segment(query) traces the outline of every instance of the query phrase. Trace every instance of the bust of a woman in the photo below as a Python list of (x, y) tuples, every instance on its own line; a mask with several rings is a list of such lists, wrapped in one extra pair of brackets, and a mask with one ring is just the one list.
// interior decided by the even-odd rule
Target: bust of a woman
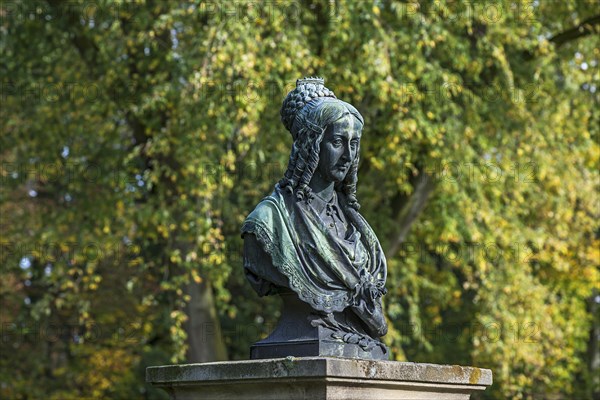
[(293, 142), (287, 170), (270, 195), (262, 200), (247, 218), (242, 228), (244, 240), (244, 268), (249, 281), (260, 296), (278, 294), (284, 299), (284, 309), (278, 326), (268, 338), (252, 346), (251, 358), (286, 356), (342, 356), (360, 358), (387, 359), (387, 349), (378, 339), (388, 332), (380, 298), (385, 294), (386, 261), (378, 239), (360, 212), (356, 192), (360, 143), (364, 122), (363, 117), (352, 105), (337, 99), (320, 78), (306, 78), (297, 81), (296, 86), (285, 98), (281, 111), (282, 122), (291, 134)]

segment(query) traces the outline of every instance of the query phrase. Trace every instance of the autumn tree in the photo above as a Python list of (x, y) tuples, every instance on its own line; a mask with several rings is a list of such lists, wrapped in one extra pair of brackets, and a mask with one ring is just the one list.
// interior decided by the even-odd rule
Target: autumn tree
[(291, 141), (278, 118), (281, 101), (299, 76), (322, 75), (338, 97), (355, 105), (365, 117), (358, 190), (363, 213), (378, 234), (389, 261), (389, 293), (385, 300), (391, 331), (385, 338), (396, 360), (467, 364), (493, 369), (495, 382), (487, 398), (590, 397), (599, 392), (598, 319), (599, 262), (598, 191), (598, 12), (594, 1), (533, 2), (504, 0), (481, 2), (314, 1), (268, 2), (141, 1), (136, 3), (105, 1), (67, 1), (1, 2), (1, 106), (0, 170), (2, 334), (0, 392), (6, 398), (160, 398), (164, 394), (144, 385), (145, 366), (175, 362), (247, 358), (249, 345), (267, 333), (278, 318), (278, 299), (258, 299), (244, 280), (241, 264), (240, 222), (284, 173)]

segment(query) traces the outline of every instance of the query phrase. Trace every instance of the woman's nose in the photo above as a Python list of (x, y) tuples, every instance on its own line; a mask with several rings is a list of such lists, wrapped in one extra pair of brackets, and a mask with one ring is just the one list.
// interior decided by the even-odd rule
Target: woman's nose
[(344, 147), (344, 151), (342, 155), (342, 157), (346, 160), (350, 160), (351, 158), (352, 151), (351, 144), (348, 142)]

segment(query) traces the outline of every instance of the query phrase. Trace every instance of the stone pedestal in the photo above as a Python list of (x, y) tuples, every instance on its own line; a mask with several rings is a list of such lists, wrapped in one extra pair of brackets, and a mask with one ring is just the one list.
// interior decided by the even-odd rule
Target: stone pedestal
[(469, 399), (471, 394), (485, 390), (492, 382), (492, 370), (452, 365), (443, 365), (386, 361), (364, 360), (329, 357), (289, 357), (285, 358), (149, 367), (146, 372), (146, 381), (167, 391), (173, 400), (270, 400), (344, 400), (449, 399)]

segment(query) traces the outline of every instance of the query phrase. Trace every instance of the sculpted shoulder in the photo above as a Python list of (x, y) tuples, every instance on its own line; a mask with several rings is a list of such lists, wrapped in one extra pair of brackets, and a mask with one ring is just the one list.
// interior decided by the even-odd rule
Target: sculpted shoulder
[(252, 226), (258, 224), (264, 228), (268, 228), (273, 225), (274, 221), (281, 212), (281, 198), (279, 193), (275, 190), (272, 194), (264, 198), (259, 202), (255, 208), (247, 217), (242, 228), (242, 233), (253, 231)]

